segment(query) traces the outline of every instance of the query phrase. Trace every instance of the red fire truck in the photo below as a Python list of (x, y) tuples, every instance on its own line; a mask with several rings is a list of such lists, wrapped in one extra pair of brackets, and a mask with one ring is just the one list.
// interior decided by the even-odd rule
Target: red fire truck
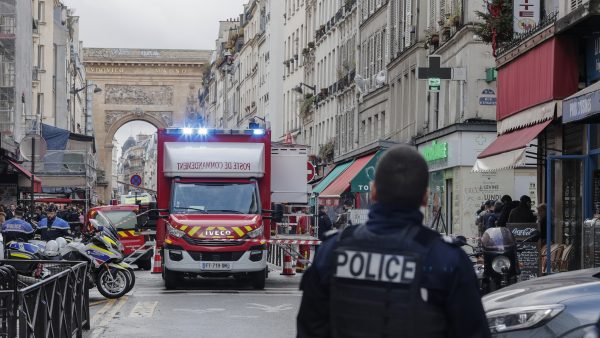
[[(177, 287), (185, 276), (220, 277), (229, 276), (249, 278), (254, 288), (264, 289), (267, 272), (267, 241), (270, 237), (270, 225), (272, 220), (279, 221), (282, 212), (272, 212), (280, 205), (272, 205), (272, 201), (296, 197), (306, 199), (306, 152), (298, 156), (283, 158), (283, 162), (296, 165), (286, 171), (272, 165), (271, 131), (262, 129), (230, 130), (171, 128), (158, 130), (157, 208), (160, 214), (157, 221), (156, 240), (162, 256), (163, 276), (167, 290)], [(273, 173), (286, 179), (274, 180), (288, 185), (274, 190), (272, 184)], [(282, 157), (275, 161), (282, 164)], [(289, 186), (294, 181), (295, 187)]]

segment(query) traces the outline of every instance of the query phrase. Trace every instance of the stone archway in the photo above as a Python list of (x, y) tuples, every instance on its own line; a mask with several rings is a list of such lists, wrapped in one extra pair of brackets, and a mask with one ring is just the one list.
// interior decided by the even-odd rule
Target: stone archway
[(103, 90), (99, 95), (94, 95), (92, 108), (93, 126), (99, 168), (104, 174), (99, 177), (96, 190), (100, 200), (107, 203), (111, 197), (113, 189), (113, 139), (118, 129), (127, 123), (133, 121), (145, 121), (158, 128), (183, 127), (196, 112), (197, 100), (197, 90), (201, 87), (203, 72), (210, 59), (212, 52), (199, 50), (162, 50), (140, 49), (98, 48), (84, 49), (84, 59), (87, 80)]

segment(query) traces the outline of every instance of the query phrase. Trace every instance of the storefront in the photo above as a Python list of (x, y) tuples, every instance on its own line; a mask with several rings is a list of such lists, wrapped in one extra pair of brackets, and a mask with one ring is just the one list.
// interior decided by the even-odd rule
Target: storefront
[(455, 130), (443, 136), (418, 144), (418, 149), (423, 155), (429, 164), (429, 198), (425, 213), (425, 223), (440, 231), (472, 237), (478, 235), (478, 230), (475, 224), (475, 216), (484, 201), (500, 199), (504, 195), (510, 195), (513, 199), (525, 195), (531, 196), (535, 202), (537, 193), (536, 184), (536, 170), (532, 168), (513, 168), (496, 171), (473, 171), (473, 164), (481, 153), (493, 143), (496, 138), (495, 125), (486, 131), (479, 125), (479, 131), (468, 130), (471, 126), (459, 126), (460, 130)]
[(548, 156), (545, 175), (548, 188), (546, 194), (546, 199), (553, 202), (548, 207), (549, 227), (548, 237), (555, 243), (564, 245), (575, 253), (569, 261), (568, 270), (584, 268), (600, 267), (600, 222), (585, 222), (586, 219), (600, 218), (600, 82), (597, 82), (565, 99), (562, 106), (563, 111), (562, 130), (562, 153)]
[(28, 193), (31, 192), (31, 179), (34, 178), (34, 183), (33, 187), (35, 193), (40, 193), (42, 190), (42, 182), (38, 177), (34, 177), (31, 172), (15, 161), (6, 157), (2, 159), (2, 166), (5, 168), (1, 170), (4, 174), (0, 175), (0, 205), (7, 206), (11, 204), (17, 204), (20, 196), (24, 193)]

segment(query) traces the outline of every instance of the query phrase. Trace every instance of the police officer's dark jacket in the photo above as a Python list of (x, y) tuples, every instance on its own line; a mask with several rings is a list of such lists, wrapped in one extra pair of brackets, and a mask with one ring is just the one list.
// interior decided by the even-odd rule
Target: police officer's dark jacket
[(55, 240), (59, 237), (65, 237), (70, 236), (70, 226), (68, 222), (59, 217), (55, 217), (51, 219), (47, 217), (38, 222), (38, 229), (41, 233), (42, 240)]
[(488, 325), (482, 305), (472, 264), (460, 247), (445, 242), (442, 237), (422, 225), (423, 215), (416, 209), (407, 210), (394, 206), (376, 204), (371, 208), (366, 225), (352, 227), (324, 242), (320, 248), (313, 264), (306, 272), (302, 280), (301, 288), (304, 292), (297, 320), (298, 337), (490, 337)]

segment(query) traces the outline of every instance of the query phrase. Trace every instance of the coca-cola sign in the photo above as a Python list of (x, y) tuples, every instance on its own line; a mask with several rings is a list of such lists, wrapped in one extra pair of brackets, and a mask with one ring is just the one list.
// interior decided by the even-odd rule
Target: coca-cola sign
[(533, 227), (528, 227), (530, 228), (513, 228), (512, 230), (513, 236), (514, 234), (515, 238), (524, 237), (529, 237), (533, 235), (534, 231), (538, 230), (537, 229)]

